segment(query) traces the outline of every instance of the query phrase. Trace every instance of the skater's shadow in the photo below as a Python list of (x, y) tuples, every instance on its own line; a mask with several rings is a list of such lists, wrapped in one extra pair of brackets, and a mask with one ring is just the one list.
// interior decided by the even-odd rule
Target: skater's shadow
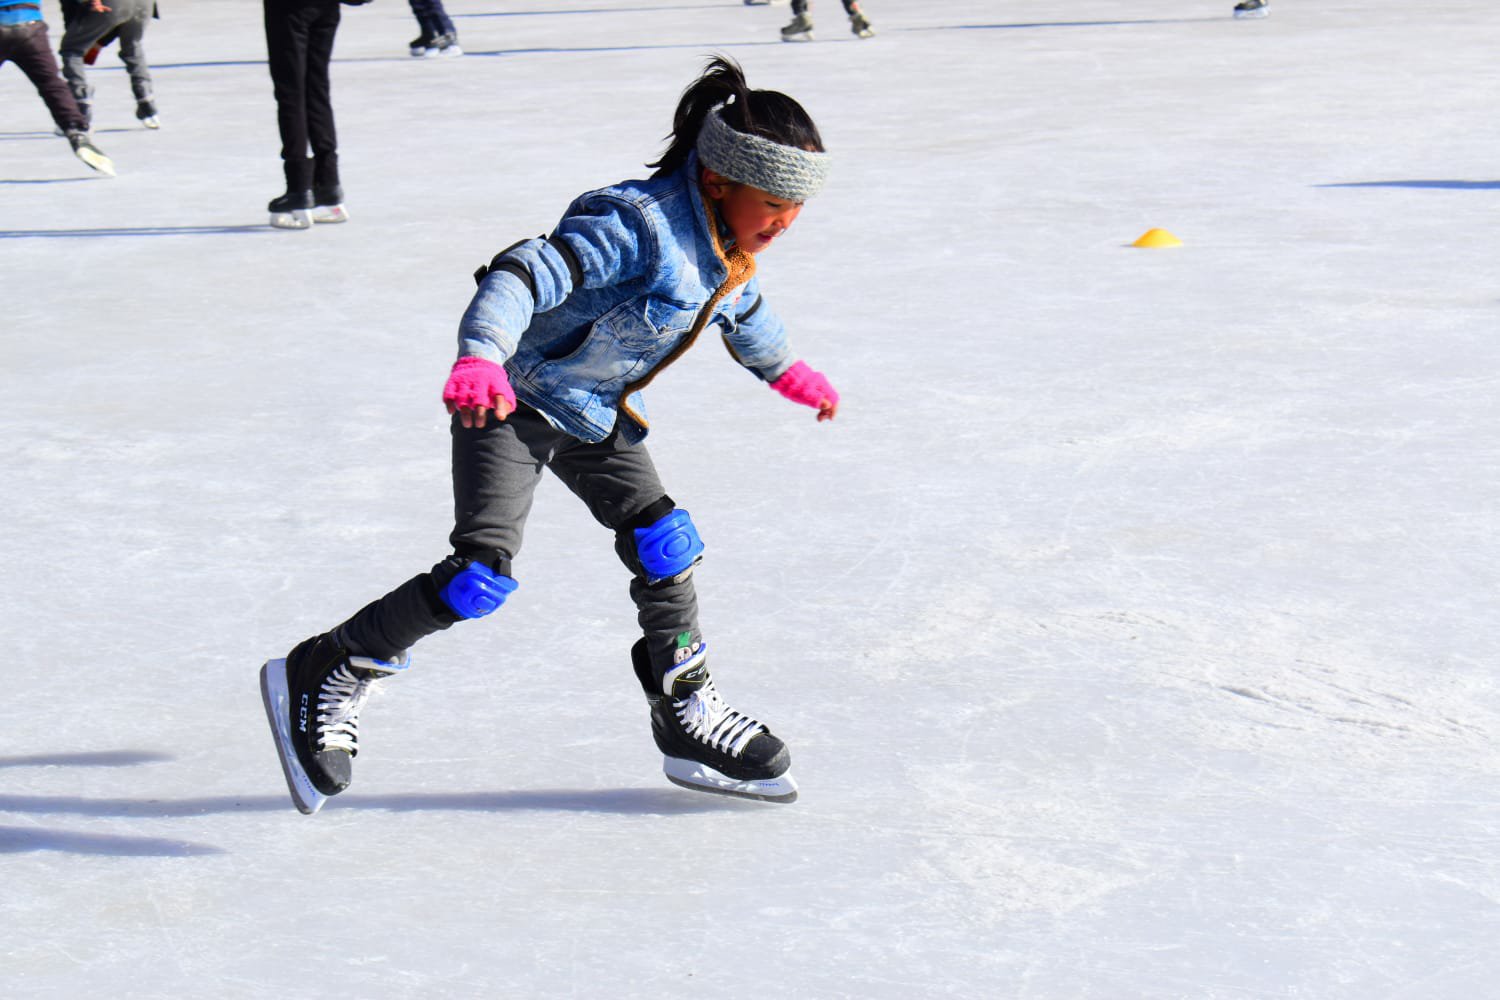
[(567, 15), (584, 14), (615, 14), (678, 11), (693, 9), (713, 9), (723, 6), (719, 3), (707, 4), (666, 6), (640, 6), (636, 7), (603, 9), (584, 7), (557, 9), (487, 12), (451, 15), (454, 19)]
[[(325, 809), (343, 811), (523, 813), (544, 812), (674, 816), (765, 807), (744, 801), (665, 788), (619, 788), (615, 789), (553, 789), (482, 792), (418, 792), (383, 795), (344, 794)], [(0, 794), (0, 813), (142, 820), (188, 818), (227, 814), (297, 814), (288, 795), (213, 796), (179, 799)], [(33, 826), (0, 826), (0, 855), (46, 851), (124, 857), (194, 857), (226, 854), (223, 848), (179, 839), (81, 832)], [(0, 758), (0, 768), (128, 767), (174, 760), (168, 755), (150, 751), (114, 751), (45, 753)]]
[(61, 178), (27, 179), (0, 179), (0, 184), (9, 185), (32, 185), (92, 182), (99, 179), (97, 175), (77, 176)]
[(123, 857), (186, 857), (220, 855), (227, 853), (219, 847), (172, 839), (83, 833), (30, 827), (14, 827), (0, 826), (0, 855), (46, 851), (55, 851), (75, 854)]
[(1415, 179), (1413, 180), (1394, 180), (1334, 183), (1315, 185), (1321, 188), (1394, 188), (1456, 190), (1500, 190), (1500, 180), (1483, 181), (1429, 179)]
[(1195, 17), (1191, 18), (1146, 18), (1140, 19), (1010, 23), (934, 25), (913, 27), (894, 30), (915, 31), (986, 30), (1025, 30), (1059, 28), (1071, 28), (1120, 27), (1138, 25), (1160, 25), (1185, 24), (1223, 20), (1219, 17)]
[(231, 226), (191, 226), (127, 227), (88, 229), (25, 230), (0, 230), (0, 239), (62, 239), (197, 235), (235, 235), (271, 232), (275, 229), (267, 224)]
[[(42, 828), (33, 826), (19, 827), (0, 826), (0, 854), (54, 851), (76, 854), (124, 857), (184, 857), (224, 854), (221, 848), (174, 839), (91, 833)], [(48, 753), (0, 757), (0, 768), (68, 768), (128, 767), (174, 760), (170, 755), (148, 751), (119, 750)]]
[[(0, 141), (17, 140), (62, 140), (62, 135), (55, 131), (39, 130), (28, 131), (0, 132)], [(137, 131), (140, 129), (118, 126), (106, 128), (95, 128), (89, 129), (94, 135)]]
[(147, 751), (96, 751), (29, 755), (13, 757), (0, 757), (0, 768), (19, 767), (116, 767), (173, 761), (170, 755)]
[[(346, 793), (324, 807), (330, 810), (376, 810), (398, 812), (565, 812), (638, 815), (688, 815), (742, 809), (765, 808), (762, 804), (721, 796), (667, 788), (622, 788), (618, 789), (526, 790), (483, 792), (421, 792), (374, 795)], [(289, 795), (249, 796), (213, 796), (172, 800), (0, 794), (0, 812), (144, 819), (166, 819), (237, 813), (295, 812)]]
[[(644, 45), (548, 46), (525, 48), (490, 50), (465, 50), (465, 57), (507, 57), (541, 55), (559, 55), (589, 53), (662, 51), (673, 50), (702, 50), (706, 43), (664, 43)], [(777, 46), (784, 44), (777, 40), (721, 42), (713, 43), (714, 48), (732, 49), (765, 46)]]

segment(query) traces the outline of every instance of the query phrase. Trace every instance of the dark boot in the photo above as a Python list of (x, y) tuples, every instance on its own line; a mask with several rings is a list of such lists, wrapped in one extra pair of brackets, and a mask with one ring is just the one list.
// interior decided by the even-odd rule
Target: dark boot
[(298, 159), (284, 160), (284, 172), (287, 186), (286, 193), (269, 203), (270, 225), (277, 228), (304, 229), (311, 227), (311, 211), (313, 207), (312, 180), (313, 160), (304, 157)]
[(664, 770), (669, 780), (684, 787), (788, 803), (796, 798), (796, 785), (787, 773), (791, 758), (785, 744), (760, 722), (729, 707), (717, 691), (706, 664), (706, 645), (699, 642), (666, 671), (652, 666), (644, 638), (631, 649), (633, 668), (649, 702), (653, 737), (664, 758)]
[(263, 699), (290, 791), (300, 811), (314, 813), (326, 798), (343, 791), (352, 781), (352, 760), (358, 754), (359, 714), (376, 683), (408, 667), (409, 657), (392, 662), (350, 655), (330, 633), (300, 642), (284, 660), (271, 660), (262, 668), (261, 681)]

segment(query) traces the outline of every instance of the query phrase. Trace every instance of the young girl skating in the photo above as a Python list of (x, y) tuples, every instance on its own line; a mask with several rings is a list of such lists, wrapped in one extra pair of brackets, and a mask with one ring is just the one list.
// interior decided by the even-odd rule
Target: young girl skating
[(358, 744), (358, 715), (373, 685), (409, 667), (408, 649), (430, 633), (497, 611), (518, 584), (512, 575), (534, 491), (545, 468), (558, 476), (614, 536), (615, 550), (628, 569), (642, 635), (629, 654), (649, 703), (653, 734), (669, 780), (688, 787), (789, 803), (796, 795), (787, 747), (760, 722), (727, 706), (710, 677), (691, 572), (704, 549), (692, 520), (665, 491), (643, 443), (649, 425), (640, 391), (712, 326), (738, 362), (784, 397), (815, 408), (820, 421), (835, 417), (839, 397), (825, 377), (791, 355), (782, 323), (760, 295), (755, 256), (783, 235), (823, 182), (829, 161), (816, 127), (799, 103), (778, 92), (749, 89), (738, 65), (717, 57), (680, 98), (669, 146), (649, 179), (628, 181), (578, 197), (549, 236), (522, 241), (501, 252), (477, 274), (479, 289), (460, 322), (459, 355), (442, 394), (452, 419), (456, 524), (450, 536), (452, 554), (327, 632), (304, 641), (260, 671), (263, 698), (291, 794), (300, 811), (311, 813), (349, 784)]

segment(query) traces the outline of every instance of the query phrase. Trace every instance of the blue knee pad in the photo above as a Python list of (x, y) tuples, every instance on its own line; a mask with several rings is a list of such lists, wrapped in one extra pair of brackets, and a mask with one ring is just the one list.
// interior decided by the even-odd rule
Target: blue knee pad
[(704, 546), (686, 510), (674, 509), (647, 527), (633, 530), (638, 558), (646, 574), (647, 581), (652, 584), (684, 574), (700, 561)]
[(483, 617), (497, 610), (511, 593), (517, 589), (518, 584), (513, 578), (495, 572), (481, 562), (471, 562), (442, 589), (440, 597), (454, 613), (465, 619), (473, 619)]

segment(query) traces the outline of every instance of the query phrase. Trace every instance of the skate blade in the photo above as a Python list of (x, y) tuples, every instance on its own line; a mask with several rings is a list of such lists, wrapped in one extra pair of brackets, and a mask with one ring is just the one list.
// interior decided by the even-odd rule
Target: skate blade
[(290, 700), (286, 680), (286, 659), (275, 659), (265, 662), (260, 673), (260, 685), (264, 705), (288, 788), (297, 809), (305, 815), (312, 815), (320, 809), (328, 797), (315, 788), (299, 761), (291, 741), (290, 722)]
[(303, 209), (298, 209), (290, 212), (274, 212), (270, 214), (270, 225), (275, 228), (297, 230), (310, 228), (312, 224), (311, 214), (309, 210)]
[(343, 204), (328, 206), (318, 206), (313, 209), (311, 215), (312, 222), (316, 224), (333, 224), (347, 222), (349, 218), (349, 213)]
[(790, 803), (796, 800), (798, 794), (796, 782), (789, 773), (771, 779), (749, 780), (731, 778), (700, 762), (664, 756), (663, 773), (672, 783), (688, 789), (776, 803)]
[(1264, 18), (1269, 16), (1269, 9), (1263, 7), (1262, 9), (1251, 11), (1235, 11), (1233, 15), (1235, 19), (1255, 19)]
[(86, 149), (81, 149), (76, 152), (77, 157), (89, 167), (102, 174), (112, 177), (117, 175), (112, 161), (106, 156), (96, 150)]
[(795, 34), (783, 34), (781, 39), (785, 42), (810, 42), (814, 40), (812, 32), (804, 32)]
[(153, 115), (145, 118), (139, 119), (141, 125), (150, 130), (156, 130), (160, 129), (161, 125), (159, 117)]

